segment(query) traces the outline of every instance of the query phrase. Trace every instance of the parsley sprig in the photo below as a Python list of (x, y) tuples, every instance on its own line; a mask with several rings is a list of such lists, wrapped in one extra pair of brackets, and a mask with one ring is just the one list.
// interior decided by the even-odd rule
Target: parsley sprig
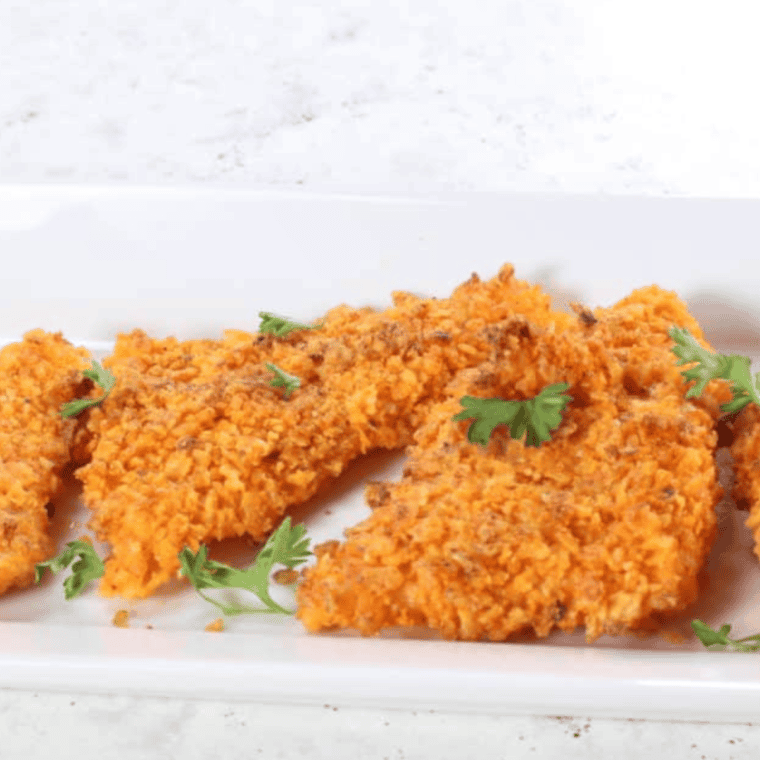
[[(705, 647), (717, 646), (724, 647), (730, 647), (736, 651), (745, 652), (754, 652), (760, 650), (760, 634), (746, 637), (739, 639), (733, 639), (728, 636), (731, 629), (730, 624), (725, 624), (717, 631), (713, 629), (701, 620), (696, 619), (691, 622), (691, 626), (697, 636)], [(751, 645), (744, 642), (756, 642)]]
[(297, 377), (286, 372), (272, 363), (266, 363), (266, 367), (275, 374), (275, 378), (271, 379), (270, 385), (274, 387), (281, 387), (285, 388), (283, 398), (287, 400), (295, 389), (298, 389), (301, 385), (301, 380)]
[(91, 544), (81, 540), (68, 542), (65, 548), (60, 554), (53, 558), (35, 565), (35, 584), (40, 582), (47, 568), (54, 574), (63, 570), (73, 563), (72, 568), (72, 574), (66, 578), (63, 584), (66, 600), (72, 599), (79, 595), (88, 583), (103, 576), (105, 569), (102, 561)]
[(673, 327), (668, 333), (677, 345), (671, 349), (679, 359), (678, 366), (696, 362), (696, 366), (682, 372), (686, 381), (695, 381), (695, 385), (689, 388), (686, 394), (686, 398), (698, 397), (702, 394), (708, 382), (714, 379), (723, 379), (731, 381), (733, 397), (731, 401), (721, 406), (721, 410), (726, 413), (736, 413), (752, 401), (760, 407), (760, 373), (753, 379), (750, 369), (750, 360), (747, 356), (732, 355), (728, 356), (712, 352), (702, 347), (690, 333), (684, 328)]
[(568, 383), (557, 383), (545, 387), (535, 398), (522, 401), (497, 398), (481, 398), (469, 396), (463, 397), (460, 402), (465, 409), (453, 417), (454, 422), (473, 418), (467, 433), (469, 442), (487, 445), (495, 428), (501, 424), (508, 425), (511, 438), (519, 439), (527, 432), (525, 445), (538, 447), (541, 443), (550, 440), (551, 434), (561, 423), (563, 409), (573, 398), (563, 392), (569, 388)]
[[(309, 549), (310, 539), (305, 537), (306, 529), (302, 524), (291, 527), (291, 520), (288, 516), (269, 538), (251, 566), (246, 571), (207, 559), (207, 546), (201, 545), (195, 554), (186, 546), (180, 553), (181, 573), (187, 577), (198, 592), (205, 600), (217, 606), (226, 615), (266, 612), (293, 614), (292, 610), (284, 609), (272, 599), (268, 592), (270, 575), (274, 565), (280, 563), (291, 569), (306, 561), (311, 554)], [(253, 592), (266, 607), (256, 608), (239, 605), (227, 605), (201, 593), (206, 588), (239, 588)]]
[(85, 409), (91, 407), (101, 404), (108, 396), (116, 383), (116, 379), (110, 371), (102, 367), (98, 362), (93, 360), (91, 369), (83, 370), (84, 376), (91, 380), (97, 385), (103, 389), (103, 395), (97, 398), (86, 398), (78, 399), (64, 404), (61, 410), (61, 414), (63, 418), (67, 418), (75, 416)]
[(291, 332), (301, 330), (311, 330), (318, 329), (323, 325), (311, 325), (287, 319), (268, 312), (260, 312), (259, 315), (261, 321), (258, 332), (271, 334), (279, 338), (286, 337)]

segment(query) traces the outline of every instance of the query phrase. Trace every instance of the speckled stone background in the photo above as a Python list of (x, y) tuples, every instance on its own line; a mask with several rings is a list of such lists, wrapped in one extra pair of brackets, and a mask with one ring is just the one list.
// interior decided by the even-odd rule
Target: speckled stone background
[(433, 188), (703, 195), (757, 195), (760, 184), (757, 17), (752, 1), (625, 0), (417, 0), (410, 2), (303, 3), (292, 0), (217, 0), (213, 3), (173, 0), (34, 0), (5, 0), (0, 7), (0, 181), (9, 182), (224, 183), (414, 191)]
[[(732, 197), (760, 197), (760, 140), (758, 12), (752, 0), (637, 0), (419, 0), (400, 2), (299, 3), (292, 0), (120, 0), (4, 0), (0, 5), (0, 183), (191, 184), (395, 192), (480, 189)], [(755, 758), (760, 750), (760, 727), (552, 718), (454, 716), (356, 710), (347, 706), (308, 708), (0, 691), (2, 759), (255, 758), (407, 758), (661, 758), (693, 760)]]

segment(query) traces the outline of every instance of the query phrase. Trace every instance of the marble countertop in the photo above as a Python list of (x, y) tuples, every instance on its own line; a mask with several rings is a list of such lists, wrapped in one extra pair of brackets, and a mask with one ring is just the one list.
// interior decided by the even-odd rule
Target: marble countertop
[[(540, 0), (417, 0), (413, 3), (300, 3), (289, 0), (216, 0), (213, 4), (175, 0), (34, 0), (4, 0), (0, 14), (0, 183), (149, 184), (230, 186), (411, 193), (445, 190), (500, 190), (760, 198), (760, 114), (754, 83), (760, 62), (754, 5), (747, 0), (704, 1)], [(359, 710), (348, 706), (298, 707), (118, 696), (0, 691), (2, 758), (351, 758), (622, 758), (755, 758), (760, 747), (760, 726), (601, 720), (575, 716), (537, 717), (450, 715)]]
[(413, 3), (302, 3), (291, 0), (218, 0), (212, 4), (174, 0), (83, 1), (5, 0), (0, 11), (0, 175), (2, 182), (204, 183), (404, 191), (460, 189), (740, 196), (757, 196), (760, 188), (759, 107), (754, 92), (759, 59), (750, 0), (727, 0), (718, 7), (703, 0), (639, 0), (486, 0), (474, 6), (461, 0), (417, 0)]

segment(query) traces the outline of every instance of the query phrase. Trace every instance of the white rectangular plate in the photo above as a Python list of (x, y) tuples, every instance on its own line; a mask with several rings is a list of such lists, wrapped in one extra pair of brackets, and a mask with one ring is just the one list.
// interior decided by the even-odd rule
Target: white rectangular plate
[[(225, 327), (257, 330), (260, 309), (312, 320), (336, 304), (386, 306), (394, 289), (444, 297), (473, 271), (490, 278), (505, 261), (515, 264), (519, 278), (552, 282), (560, 300), (582, 300), (591, 306), (611, 304), (637, 287), (657, 283), (686, 297), (717, 346), (756, 354), (760, 334), (760, 202), (736, 201), (453, 194), (417, 198), (326, 195), (264, 191), (47, 187), (0, 187), (0, 250), (2, 254), (0, 341), (9, 342), (35, 326), (55, 331), (104, 355), (118, 332), (140, 327), (157, 336), (217, 337)], [(605, 637), (587, 646), (581, 633), (501, 644), (444, 642), (415, 631), (396, 631), (379, 638), (306, 634), (295, 619), (277, 616), (229, 618), (224, 634), (203, 632), (217, 611), (183, 586), (139, 602), (100, 598), (94, 591), (65, 603), (59, 577), (0, 599), (0, 687), (249, 699), (286, 704), (308, 703), (465, 711), (727, 721), (755, 720), (760, 706), (760, 656), (707, 652), (692, 638), (679, 645), (660, 638)], [(679, 623), (688, 634), (688, 619), (698, 617), (717, 625), (730, 620), (738, 635), (760, 631), (760, 617), (751, 601), (760, 591), (760, 573), (742, 513), (722, 505), (720, 535), (707, 567), (711, 586)], [(397, 476), (403, 457), (377, 453), (355, 464), (332, 488), (293, 514), (306, 522), (315, 542), (335, 537), (369, 513), (361, 492), (364, 479)], [(52, 527), (60, 544), (81, 534), (88, 515), (74, 503), (69, 514), (59, 508)], [(244, 560), (252, 550), (241, 540), (222, 547), (232, 559)], [(110, 626), (113, 614), (122, 607), (131, 613), (129, 630)]]

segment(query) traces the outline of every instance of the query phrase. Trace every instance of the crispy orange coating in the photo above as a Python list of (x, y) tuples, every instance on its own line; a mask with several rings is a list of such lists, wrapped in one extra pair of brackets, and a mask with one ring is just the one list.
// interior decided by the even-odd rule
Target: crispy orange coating
[[(432, 405), (443, 398), (446, 385), (457, 371), (495, 358), (513, 328), (515, 315), (525, 315), (547, 331), (562, 330), (575, 321), (570, 315), (552, 312), (548, 295), (514, 278), (512, 266), (505, 266), (496, 278), (482, 283), (475, 275), (448, 299), (424, 299), (404, 293), (394, 293), (394, 306), (383, 312), (342, 306), (329, 311), (320, 330), (302, 330), (283, 339), (229, 330), (222, 341), (154, 340), (139, 331), (119, 337), (113, 356), (104, 362), (118, 380), (106, 403), (89, 413), (91, 463), (79, 470), (85, 503), (93, 512), (91, 527), (112, 546), (100, 592), (131, 597), (146, 596), (175, 574), (180, 565), (176, 555), (186, 545), (195, 550), (204, 542), (247, 533), (262, 541), (291, 506), (305, 501), (360, 453), (379, 447), (394, 448), (407, 445)], [(286, 401), (281, 388), (272, 388), (267, 361), (300, 378), (303, 385)]]
[[(298, 593), (298, 616), (308, 630), (352, 627), (369, 636), (388, 626), (429, 626), (449, 639), (502, 640), (530, 628), (543, 638), (555, 627), (569, 631), (584, 625), (588, 639), (652, 625), (655, 615), (682, 609), (696, 598), (698, 575), (717, 530), (714, 507), (721, 494), (713, 455), (716, 444), (713, 415), (727, 390), (714, 382), (703, 406), (684, 399), (685, 387), (666, 332), (676, 323), (701, 339), (701, 330), (675, 295), (653, 287), (639, 290), (610, 309), (582, 310), (575, 325), (558, 332), (516, 318), (494, 360), (458, 374), (416, 435), (401, 482), (369, 485), (367, 495), (373, 514), (346, 533), (345, 543), (329, 542), (318, 549), (316, 566), (306, 569)], [(529, 398), (556, 382), (568, 382), (573, 399), (551, 441), (530, 449), (498, 427), (486, 448), (466, 441), (467, 422), (452, 422), (462, 396)]]
[(89, 366), (88, 351), (71, 346), (59, 333), (53, 334), (35, 330), (26, 334), (21, 342), (11, 344), (0, 350), (0, 594), (12, 588), (25, 588), (34, 581), (34, 565), (48, 558), (55, 552), (48, 534), (48, 517), (46, 506), (59, 488), (62, 471), (69, 460), (69, 444), (76, 421), (62, 419), (59, 413), (62, 404), (75, 398), (83, 387), (81, 371)]
[(755, 404), (750, 404), (737, 414), (733, 427), (734, 438), (729, 449), (734, 461), (735, 481), (733, 491), (737, 503), (750, 509), (746, 525), (751, 530), (755, 541), (754, 551), (760, 558), (760, 410)]

